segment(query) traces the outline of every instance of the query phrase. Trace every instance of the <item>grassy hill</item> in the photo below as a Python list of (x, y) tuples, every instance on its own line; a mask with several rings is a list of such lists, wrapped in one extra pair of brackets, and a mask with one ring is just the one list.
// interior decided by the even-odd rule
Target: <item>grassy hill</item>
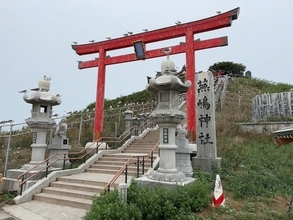
[[(292, 173), (293, 169), (293, 144), (285, 145), (281, 147), (277, 147), (273, 141), (271, 133), (256, 134), (251, 132), (243, 132), (236, 122), (247, 121), (251, 121), (251, 100), (255, 95), (266, 93), (286, 92), (293, 88), (293, 85), (271, 82), (254, 78), (238, 78), (228, 82), (227, 92), (225, 103), (222, 107), (218, 101), (216, 117), (217, 144), (218, 156), (222, 158), (222, 168), (211, 173), (205, 173), (198, 170), (195, 171), (195, 177), (205, 179), (209, 192), (209, 196), (211, 199), (214, 186), (215, 175), (220, 174), (225, 195), (226, 201), (226, 208), (213, 208), (208, 205), (204, 207), (201, 211), (195, 213), (196, 219), (208, 219), (212, 220), (219, 219), (288, 219), (288, 214), (286, 211), (289, 205), (293, 191), (293, 177)], [(125, 108), (132, 108), (136, 114), (141, 113), (141, 102), (145, 111), (149, 110), (152, 103), (153, 97), (143, 91), (128, 96), (122, 97), (112, 100), (105, 100), (105, 115), (107, 116), (104, 121), (105, 135), (113, 136), (114, 127), (114, 123), (119, 120), (119, 113), (121, 110), (117, 106), (125, 106)], [(76, 112), (69, 116), (68, 120), (72, 123), (71, 128), (67, 131), (73, 147), (77, 147), (77, 136), (79, 128), (80, 113)], [(30, 143), (17, 154), (12, 154), (9, 160), (14, 161), (13, 167), (29, 162), (29, 158), (21, 151), (26, 149), (28, 155)], [(82, 141), (82, 145), (92, 139), (92, 120), (84, 122), (83, 126)], [(19, 137), (14, 139), (12, 149), (17, 149), (17, 146), (23, 146), (20, 141), (27, 141), (28, 135), (24, 138)], [(5, 162), (5, 148), (0, 148), (0, 158)], [(86, 107), (90, 113), (94, 106), (93, 102)], [(123, 130), (123, 116), (120, 117), (120, 129)], [(5, 146), (5, 140), (0, 140)]]
[[(258, 94), (267, 93), (288, 92), (293, 86), (286, 84), (270, 82), (258, 79), (240, 78), (228, 83), (227, 100), (222, 110), (218, 109), (216, 113), (217, 146), (218, 154), (222, 159), (222, 168), (214, 172), (220, 174), (226, 198), (227, 204), (226, 208), (216, 209), (208, 208), (198, 215), (206, 219), (287, 219), (287, 215), (286, 210), (289, 204), (293, 190), (292, 184), (293, 180), (293, 165), (292, 161), (293, 155), (293, 144), (286, 145), (281, 147), (276, 147), (271, 133), (256, 134), (251, 132), (243, 132), (236, 122), (251, 120), (251, 99)], [(239, 106), (239, 97), (241, 97)], [(210, 174), (214, 177), (215, 174)]]

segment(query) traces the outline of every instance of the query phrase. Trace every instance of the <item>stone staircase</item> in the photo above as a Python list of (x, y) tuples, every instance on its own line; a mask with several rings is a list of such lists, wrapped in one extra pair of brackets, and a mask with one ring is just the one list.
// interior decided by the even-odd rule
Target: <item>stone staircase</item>
[[(128, 180), (137, 176), (137, 156), (139, 156), (139, 172), (141, 175), (143, 171), (141, 162), (143, 156), (146, 156), (159, 140), (159, 130), (151, 130), (141, 139), (136, 139), (125, 148), (121, 153), (111, 154), (105, 154), (91, 165), (84, 173), (76, 174), (69, 176), (60, 177), (54, 182), (50, 183), (49, 187), (43, 188), (41, 192), (33, 196), (33, 200), (35, 200), (67, 206), (89, 210), (92, 203), (92, 198), (94, 195), (98, 195), (103, 191), (105, 187), (131, 156), (134, 156), (128, 167), (127, 178)], [(118, 187), (119, 183), (125, 183), (125, 175), (121, 175), (110, 189)], [(151, 163), (150, 158), (144, 165), (144, 173), (151, 167)], [(154, 157), (158, 156), (158, 149), (154, 153)]]

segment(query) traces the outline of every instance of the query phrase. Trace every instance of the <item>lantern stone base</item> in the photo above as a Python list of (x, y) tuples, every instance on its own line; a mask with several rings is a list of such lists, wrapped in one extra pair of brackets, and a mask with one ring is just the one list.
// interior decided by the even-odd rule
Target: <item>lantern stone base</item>
[(139, 186), (144, 187), (151, 187), (164, 186), (170, 189), (171, 189), (177, 186), (183, 186), (191, 184), (195, 182), (195, 179), (193, 178), (185, 178), (185, 180), (184, 181), (180, 181), (176, 182), (177, 181), (172, 182), (166, 181), (160, 181), (152, 179), (146, 176), (144, 176), (139, 178), (138, 178), (135, 180), (138, 184)]
[(172, 172), (160, 172), (161, 169), (159, 167), (159, 169), (157, 172), (156, 170), (151, 172), (148, 177), (148, 178), (159, 181), (174, 182), (182, 182), (186, 180), (186, 177), (184, 173), (179, 171), (176, 169)]
[(221, 168), (221, 159), (220, 157), (216, 158), (201, 158), (193, 157), (192, 160), (192, 165), (193, 169), (199, 168), (203, 171), (207, 172), (211, 172), (216, 169), (219, 168)]
[(191, 163), (191, 159), (190, 155), (191, 155), (193, 150), (190, 146), (189, 148), (188, 140), (185, 138), (178, 138), (178, 136), (175, 140), (178, 147), (176, 150), (176, 168), (180, 171), (184, 173), (186, 177), (192, 177), (193, 173), (193, 169)]
[(176, 165), (178, 170), (184, 173), (186, 177), (192, 177), (193, 173), (193, 169), (191, 164), (190, 155), (192, 153), (192, 149), (178, 149), (180, 150), (176, 151)]

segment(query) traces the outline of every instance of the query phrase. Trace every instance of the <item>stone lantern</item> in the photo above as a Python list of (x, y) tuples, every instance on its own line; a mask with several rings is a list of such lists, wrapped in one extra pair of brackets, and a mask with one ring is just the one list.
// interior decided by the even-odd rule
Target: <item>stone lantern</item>
[(140, 126), (144, 126), (143, 125), (145, 121), (145, 114), (144, 113), (140, 113), (139, 116), (139, 122)]
[[(7, 177), (3, 181), (2, 189), (9, 191), (19, 191), (19, 181), (17, 177), (32, 168), (36, 165), (44, 161), (45, 157), (45, 153), (47, 148), (47, 142), (46, 140), (47, 132), (52, 129), (56, 122), (52, 118), (53, 106), (61, 104), (60, 95), (53, 95), (49, 93), (50, 87), (50, 82), (51, 78), (44, 76), (43, 80), (39, 81), (38, 88), (32, 89), (33, 93), (29, 96), (26, 90), (22, 91), (25, 93), (23, 97), (24, 101), (32, 105), (31, 116), (30, 118), (26, 119), (26, 122), (33, 133), (33, 142), (31, 146), (32, 147), (31, 160), (28, 164), (23, 165), (20, 169), (9, 169), (7, 172)], [(45, 176), (45, 170), (39, 174), (35, 175), (32, 179), (26, 182), (24, 186), (24, 190), (28, 188), (34, 184)], [(45, 164), (29, 172), (30, 176), (47, 165)]]
[(149, 178), (156, 181), (175, 182), (182, 182), (187, 180), (185, 174), (176, 168), (176, 159), (175, 155), (177, 147), (175, 141), (175, 133), (177, 125), (185, 118), (185, 113), (179, 110), (179, 94), (187, 92), (192, 83), (188, 80), (181, 80), (176, 74), (175, 63), (169, 60), (169, 55), (168, 59), (161, 64), (161, 71), (156, 78), (151, 78), (145, 89), (149, 92), (157, 95), (157, 107), (150, 115), (150, 119), (159, 126), (160, 132), (160, 145), (158, 146), (160, 153), (160, 161), (159, 168), (151, 172), (148, 177)]
[[(36, 165), (44, 161), (45, 157), (45, 153), (47, 148), (47, 142), (46, 140), (47, 132), (52, 129), (56, 122), (52, 118), (53, 106), (61, 104), (60, 95), (53, 95), (49, 93), (50, 85), (50, 78), (44, 76), (43, 80), (39, 81), (38, 88), (32, 89), (33, 93), (29, 96), (26, 90), (22, 91), (25, 93), (23, 97), (24, 101), (30, 104), (32, 104), (31, 117), (25, 120), (26, 122), (33, 133), (33, 142), (31, 146), (32, 147), (31, 160), (28, 164), (23, 165), (20, 169), (9, 169), (7, 172), (7, 176), (3, 180), (3, 189), (9, 191), (19, 191), (19, 181), (17, 177), (32, 168)], [(40, 173), (36, 175), (31, 179), (24, 184), (24, 190), (25, 190), (34, 184), (45, 176), (46, 171), (45, 170)], [(28, 175), (34, 174), (47, 165), (44, 164), (30, 171)], [(50, 169), (50, 173), (51, 171), (54, 169)]]
[(134, 128), (133, 134), (134, 136), (138, 136), (138, 132), (139, 120), (137, 117), (132, 117), (131, 121), (132, 119), (132, 125)]
[(133, 113), (131, 110), (127, 109), (124, 113), (125, 117), (125, 130), (126, 132), (129, 128), (130, 129), (132, 122), (131, 117), (132, 119)]
[(46, 148), (47, 148), (46, 137), (47, 132), (54, 127), (55, 122), (52, 118), (53, 106), (61, 104), (60, 95), (54, 95), (49, 93), (50, 87), (50, 82), (51, 78), (44, 76), (43, 80), (39, 81), (38, 86), (34, 91), (31, 96), (27, 96), (26, 92), (23, 98), (26, 103), (32, 104), (31, 117), (25, 120), (26, 122), (33, 132), (33, 138), (31, 159), (30, 163), (23, 166), (22, 169), (28, 169), (44, 160)]

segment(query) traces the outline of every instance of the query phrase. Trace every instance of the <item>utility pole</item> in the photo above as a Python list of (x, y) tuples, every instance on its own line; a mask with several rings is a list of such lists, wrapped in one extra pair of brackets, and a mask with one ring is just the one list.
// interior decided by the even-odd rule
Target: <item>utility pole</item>
[(10, 130), (8, 142), (7, 146), (6, 157), (5, 164), (4, 173), (4, 177), (6, 177), (7, 170), (8, 160), (10, 148), (11, 140), (12, 129), (14, 120), (5, 121), (8, 123), (8, 122), (12, 123), (10, 125)]
[(80, 146), (80, 142), (82, 129), (83, 117), (83, 113), (81, 113), (81, 115), (79, 127), (78, 143), (78, 146)]

